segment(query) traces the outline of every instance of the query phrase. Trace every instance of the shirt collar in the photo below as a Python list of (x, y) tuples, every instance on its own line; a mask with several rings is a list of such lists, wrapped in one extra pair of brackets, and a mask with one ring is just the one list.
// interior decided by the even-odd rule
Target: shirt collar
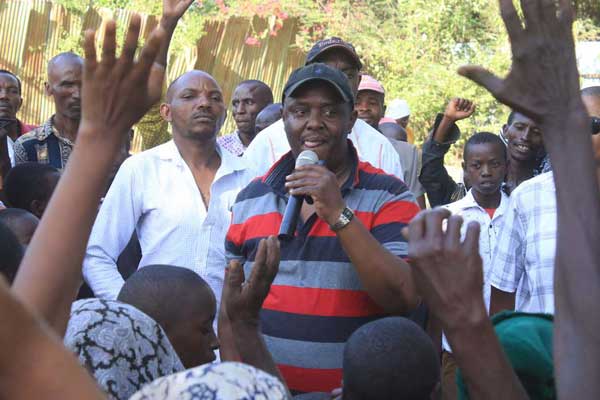
[[(291, 151), (289, 151), (270, 168), (266, 175), (262, 178), (263, 182), (270, 186), (277, 194), (285, 196), (287, 192), (285, 188), (286, 176), (290, 174), (294, 169), (295, 165), (295, 159)], [(341, 188), (341, 191), (343, 195), (353, 189), (359, 182), (359, 162), (357, 152), (351, 141), (347, 139), (352, 164), (351, 165), (351, 172), (348, 178)]]
[[(466, 194), (464, 198), (458, 201), (457, 201), (459, 208), (464, 210), (471, 208), (477, 208), (481, 210), (485, 210), (476, 202), (472, 193), (472, 188)], [(501, 196), (500, 204), (496, 209), (493, 219), (502, 215), (503, 215), (505, 209), (509, 202), (509, 198), (502, 189), (500, 190)]]
[[(221, 164), (214, 179), (216, 180), (225, 175), (231, 174), (237, 171), (242, 171), (248, 169), (248, 168), (244, 160), (240, 157), (235, 156), (226, 150), (222, 149), (220, 145), (216, 143), (216, 150), (221, 159)], [(186, 165), (173, 139), (171, 140), (161, 146), (159, 150), (159, 158), (162, 160), (170, 160), (175, 162), (179, 166), (184, 166)]]

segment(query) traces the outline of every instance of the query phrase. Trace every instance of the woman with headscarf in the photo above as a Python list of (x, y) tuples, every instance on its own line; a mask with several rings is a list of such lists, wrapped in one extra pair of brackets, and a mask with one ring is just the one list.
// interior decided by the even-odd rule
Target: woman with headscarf
[(184, 368), (162, 328), (148, 316), (130, 305), (118, 302), (95, 299), (76, 301), (72, 306), (71, 315), (64, 340), (65, 346), (73, 351), (78, 356), (79, 360), (92, 374), (101, 388), (107, 393), (110, 399), (125, 400), (142, 387), (160, 377), (182, 371)]
[(178, 400), (191, 399), (224, 400), (282, 400), (288, 398), (286, 389), (279, 379), (252, 366), (236, 362), (223, 362), (203, 365), (183, 372), (159, 379), (133, 395), (129, 400)]

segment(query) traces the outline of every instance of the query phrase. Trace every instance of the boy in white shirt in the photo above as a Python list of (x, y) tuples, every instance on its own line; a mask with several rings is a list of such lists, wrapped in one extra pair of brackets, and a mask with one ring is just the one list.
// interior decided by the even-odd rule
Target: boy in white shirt
[[(497, 135), (485, 132), (473, 134), (465, 144), (463, 156), (463, 168), (465, 180), (471, 187), (465, 197), (460, 200), (445, 206), (455, 215), (460, 215), (464, 219), (461, 233), (463, 241), (469, 222), (477, 221), (480, 225), (480, 231), (479, 248), (483, 263), (483, 269), (484, 285), (482, 289), (485, 303), (489, 311), (490, 297), (489, 274), (497, 236), (504, 219), (504, 214), (509, 202), (509, 197), (503, 192), (503, 184), (507, 170), (507, 158), (506, 147)], [(443, 354), (443, 373), (442, 382), (443, 398), (456, 399), (456, 387), (455, 378), (456, 366), (449, 345), (444, 335), (442, 340)]]

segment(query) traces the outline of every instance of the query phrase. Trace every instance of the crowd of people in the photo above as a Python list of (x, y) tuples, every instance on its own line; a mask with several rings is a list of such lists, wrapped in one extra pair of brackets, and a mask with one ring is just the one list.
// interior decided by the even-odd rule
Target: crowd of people
[[(580, 89), (572, 28), (574, 15), (569, 1), (522, 0), (522, 18), (510, 0), (499, 0), (513, 55), (510, 73), (502, 80), (478, 65), (461, 67), (457, 73), (483, 87), (512, 112), (499, 133), (469, 132), (463, 149), (462, 180), (454, 179), (444, 165), (445, 156), (462, 134), (457, 123), (476, 113), (476, 101), (459, 97), (439, 102), (443, 112), (431, 117), (432, 127), (420, 148), (415, 145), (408, 104), (402, 99), (387, 100), (384, 85), (366, 73), (356, 48), (337, 36), (314, 43), (302, 65), (289, 76), (281, 95), (257, 79), (245, 79), (235, 89), (229, 109), (217, 80), (203, 70), (188, 71), (163, 88), (170, 39), (192, 0), (163, 0), (163, 15), (142, 49), (138, 49), (141, 19), (134, 14), (126, 30), (120, 55), (116, 55), (116, 24), (106, 22), (99, 60), (94, 32), (85, 32), (83, 56), (63, 52), (49, 60), (45, 90), (55, 103), (55, 113), (38, 128), (17, 119), (22, 102), (20, 79), (13, 72), (0, 69), (0, 307), (4, 319), (0, 333), (0, 397), (14, 399), (342, 399), (346, 400), (425, 399), (567, 399), (600, 397), (600, 318), (596, 308), (600, 300), (600, 120), (600, 85)], [(172, 141), (129, 157), (134, 125), (160, 100), (160, 115), (171, 125)], [(291, 202), (299, 204), (291, 235), (277, 236)], [(220, 131), (230, 108), (238, 129), (226, 135)], [(319, 162), (304, 164), (306, 150), (315, 154)]]

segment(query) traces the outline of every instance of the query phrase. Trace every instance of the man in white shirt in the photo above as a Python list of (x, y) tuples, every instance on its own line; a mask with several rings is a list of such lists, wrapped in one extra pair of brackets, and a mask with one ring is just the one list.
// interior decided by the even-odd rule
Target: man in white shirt
[[(489, 310), (490, 296), (489, 276), (498, 233), (504, 221), (504, 216), (509, 204), (509, 198), (504, 192), (502, 187), (507, 168), (507, 153), (506, 148), (499, 136), (491, 133), (482, 132), (472, 135), (465, 144), (464, 151), (463, 169), (465, 177), (472, 185), (464, 198), (445, 206), (454, 215), (460, 215), (463, 219), (463, 224), (461, 230), (461, 241), (465, 239), (467, 228), (470, 222), (476, 222), (480, 225), (479, 250), (483, 263), (483, 285), (482, 289), (485, 307)], [(456, 399), (456, 387), (455, 378), (456, 366), (449, 343), (444, 335), (442, 339), (443, 356), (442, 361), (442, 384), (443, 398)]]
[[(352, 141), (360, 159), (401, 179), (403, 178), (403, 170), (397, 154), (393, 147), (386, 138), (364, 121), (357, 119), (348, 137)], [(317, 42), (308, 53), (305, 66), (316, 62), (323, 63), (340, 70), (347, 76), (355, 97), (356, 97), (360, 80), (360, 72), (362, 64), (353, 46), (339, 38), (334, 37)], [(261, 176), (265, 174), (275, 162), (290, 150), (289, 144), (284, 128), (283, 120), (280, 120), (259, 133), (250, 144), (243, 155)]]
[(219, 300), (221, 294), (224, 265), (224, 240), (230, 221), (230, 208), (239, 192), (255, 175), (247, 169), (242, 160), (217, 145), (216, 136), (224, 121), (226, 109), (220, 87), (210, 75), (202, 71), (195, 70), (186, 73), (173, 82), (168, 89), (166, 103), (161, 105), (161, 114), (172, 126), (173, 140), (155, 148), (133, 156), (124, 162), (104, 200), (90, 237), (83, 269), (84, 277), (96, 296), (115, 300), (124, 282), (117, 269), (116, 260), (135, 230), (139, 238), (142, 251), (140, 267), (153, 264), (173, 265), (191, 269), (207, 281)]

